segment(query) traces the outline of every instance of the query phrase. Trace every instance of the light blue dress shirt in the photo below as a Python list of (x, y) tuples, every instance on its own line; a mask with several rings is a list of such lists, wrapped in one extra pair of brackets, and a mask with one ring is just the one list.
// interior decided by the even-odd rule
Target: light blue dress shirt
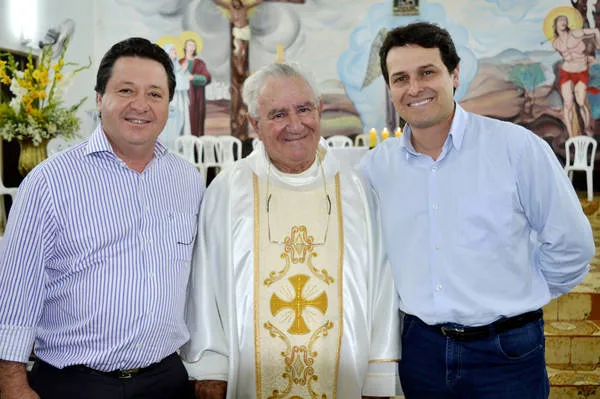
[(59, 368), (75, 364), (83, 364), (101, 371), (145, 367), (173, 353), (188, 340), (189, 334), (184, 321), (186, 290), (199, 209), (204, 189), (204, 179), (193, 166), (168, 151), (158, 142), (155, 147), (154, 157), (142, 173), (130, 169), (113, 151), (100, 125), (88, 140), (47, 160), (30, 172), (22, 183), (10, 213), (5, 236), (0, 245), (0, 359), (26, 363), (35, 341), (35, 353), (41, 359)]
[(591, 228), (573, 188), (551, 148), (540, 138), (521, 126), (469, 113), (457, 105), (449, 135), (437, 160), (416, 152), (412, 145), (410, 127), (401, 138), (387, 140), (366, 155), (361, 164), (361, 170), (379, 197), (385, 243), (400, 298), (400, 309), (430, 324), (451, 322), (471, 326), (485, 325), (503, 316), (509, 317), (542, 307), (551, 299), (569, 291), (581, 281), (589, 270), (589, 262), (595, 251)]

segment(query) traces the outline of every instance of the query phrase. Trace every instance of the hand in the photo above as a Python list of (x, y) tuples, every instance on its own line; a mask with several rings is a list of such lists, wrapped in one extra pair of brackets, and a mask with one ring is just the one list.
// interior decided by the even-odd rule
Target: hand
[(4, 399), (40, 399), (40, 396), (33, 390), (29, 386), (19, 389), (3, 390), (1, 393), (1, 398)]
[(195, 399), (224, 399), (226, 395), (227, 382), (218, 380), (203, 380), (201, 381), (196, 381), (194, 385)]

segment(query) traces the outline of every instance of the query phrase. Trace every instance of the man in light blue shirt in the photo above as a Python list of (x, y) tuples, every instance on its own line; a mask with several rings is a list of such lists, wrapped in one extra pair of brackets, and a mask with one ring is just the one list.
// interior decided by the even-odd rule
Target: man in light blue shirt
[[(190, 337), (184, 318), (185, 298), (199, 209), (204, 189), (204, 179), (193, 166), (172, 153), (156, 140), (167, 122), (169, 101), (173, 98), (175, 83), (172, 62), (160, 47), (143, 38), (131, 38), (115, 44), (103, 57), (97, 75), (96, 91), (101, 123), (86, 142), (46, 160), (30, 172), (20, 187), (0, 248), (0, 389), (2, 399), (42, 399), (184, 398), (189, 387), (187, 374), (176, 352)], [(33, 346), (37, 359), (28, 382), (25, 367)]]
[(363, 159), (361, 170), (379, 196), (385, 242), (405, 318), (402, 338), (403, 354), (399, 367), (406, 399), (455, 398), (548, 398), (549, 386), (545, 366), (542, 306), (577, 285), (586, 275), (594, 250), (592, 232), (575, 192), (550, 147), (533, 133), (517, 125), (468, 113), (453, 101), (453, 93), (459, 83), (459, 58), (448, 32), (435, 25), (421, 22), (394, 29), (386, 37), (380, 52), (382, 70), (396, 110), (408, 124), (401, 138), (385, 141)]

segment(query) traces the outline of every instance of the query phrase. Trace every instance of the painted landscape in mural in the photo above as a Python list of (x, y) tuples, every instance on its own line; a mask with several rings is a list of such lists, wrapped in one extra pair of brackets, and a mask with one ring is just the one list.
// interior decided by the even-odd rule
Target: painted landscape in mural
[[(324, 99), (323, 135), (343, 134), (352, 135), (386, 127), (394, 129), (398, 119), (389, 103), (386, 87), (379, 69), (378, 49), (386, 30), (421, 19), (436, 23), (447, 29), (453, 37), (460, 57), (460, 85), (456, 93), (456, 100), (470, 111), (522, 124), (546, 139), (559, 154), (564, 154), (564, 142), (569, 136), (584, 135), (595, 136), (600, 129), (596, 120), (600, 115), (600, 60), (595, 56), (600, 43), (600, 7), (594, 0), (472, 0), (422, 1), (418, 3), (418, 15), (395, 15), (398, 1), (310, 0), (185, 0), (179, 1), (103, 0), (105, 4), (98, 8), (101, 20), (95, 50), (99, 54), (113, 43), (132, 34), (143, 35), (164, 45), (176, 46), (174, 57), (179, 67), (190, 72), (195, 59), (201, 60), (205, 68), (204, 78), (186, 77), (189, 95), (196, 79), (204, 92), (203, 107), (196, 112), (204, 122), (201, 128), (193, 128), (199, 116), (188, 130), (185, 117), (177, 121), (177, 134), (235, 135), (244, 138), (253, 133), (240, 128), (246, 110), (238, 105), (241, 79), (267, 63), (282, 59), (300, 62), (314, 72)], [(195, 48), (195, 55), (186, 55), (186, 42)]]

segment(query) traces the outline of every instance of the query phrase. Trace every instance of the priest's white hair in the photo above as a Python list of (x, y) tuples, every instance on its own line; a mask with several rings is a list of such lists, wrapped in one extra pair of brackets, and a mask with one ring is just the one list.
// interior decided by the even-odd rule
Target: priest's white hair
[(275, 63), (269, 64), (261, 68), (246, 79), (243, 85), (242, 98), (248, 109), (248, 113), (254, 118), (258, 118), (259, 115), (258, 98), (266, 80), (271, 77), (282, 78), (301, 78), (311, 89), (314, 96), (315, 105), (318, 106), (320, 99), (320, 93), (317, 87), (313, 74), (297, 63), (289, 62), (287, 63)]

